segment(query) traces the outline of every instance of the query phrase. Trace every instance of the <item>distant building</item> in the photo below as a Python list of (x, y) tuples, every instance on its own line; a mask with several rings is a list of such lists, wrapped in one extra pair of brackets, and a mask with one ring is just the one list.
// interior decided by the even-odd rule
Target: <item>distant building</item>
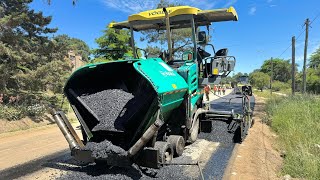
[(75, 54), (75, 52), (71, 50), (68, 52), (67, 59), (71, 61), (70, 62), (73, 68), (72, 70), (74, 71), (75, 70), (86, 64), (82, 59), (82, 56)]

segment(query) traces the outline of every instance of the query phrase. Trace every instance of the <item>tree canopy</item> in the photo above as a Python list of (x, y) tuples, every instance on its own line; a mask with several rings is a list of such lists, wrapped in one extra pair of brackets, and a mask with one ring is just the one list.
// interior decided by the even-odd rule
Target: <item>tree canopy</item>
[(77, 50), (87, 61), (88, 57), (89, 48), (83, 41), (69, 37), (65, 35), (58, 36), (54, 38), (49, 38), (49, 35), (56, 32), (58, 28), (53, 28), (49, 27), (52, 17), (50, 16), (44, 16), (42, 12), (36, 12), (28, 8), (32, 0), (3, 0), (0, 4), (0, 92), (33, 92), (50, 90), (54, 92), (61, 92), (66, 79), (71, 71), (70, 62), (64, 60), (69, 49)]
[(320, 46), (311, 56), (310, 61), (309, 67), (310, 65), (310, 67), (315, 69), (319, 67), (320, 63)]
[(263, 89), (269, 85), (270, 80), (270, 76), (268, 74), (261, 72), (254, 72), (249, 75), (250, 81), (251, 84), (255, 87), (262, 91), (263, 91)]
[(125, 29), (119, 30), (111, 28), (107, 28), (102, 36), (96, 39), (96, 43), (97, 43), (99, 47), (98, 48), (93, 50), (93, 53), (97, 61), (106, 60), (115, 60), (122, 59), (125, 54), (133, 55), (131, 47), (129, 43), (130, 33), (130, 31)]
[(83, 61), (87, 61), (89, 60), (90, 50), (89, 46), (83, 41), (79, 39), (70, 37), (69, 36), (64, 34), (65, 35), (59, 35), (53, 38), (53, 39), (57, 44), (57, 46), (65, 50), (64, 54), (67, 54), (67, 51), (73, 50), (75, 53), (76, 54), (81, 56)]
[[(273, 79), (282, 82), (286, 82), (291, 79), (291, 64), (289, 60), (280, 59), (276, 58), (277, 59), (273, 59)], [(271, 74), (271, 60), (269, 59), (270, 60), (265, 60), (260, 70), (261, 72), (266, 73), (270, 76)]]

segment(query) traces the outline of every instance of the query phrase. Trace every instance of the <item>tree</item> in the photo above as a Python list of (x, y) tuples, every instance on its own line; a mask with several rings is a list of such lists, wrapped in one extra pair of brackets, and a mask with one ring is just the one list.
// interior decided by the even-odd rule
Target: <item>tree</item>
[(268, 74), (261, 72), (254, 72), (249, 75), (250, 83), (255, 87), (262, 91), (263, 91), (264, 88), (269, 85), (270, 77)]
[(159, 47), (155, 46), (153, 46), (147, 45), (146, 49), (145, 49), (148, 55), (148, 56), (157, 57), (158, 57), (161, 51), (161, 49)]
[(107, 28), (102, 36), (96, 39), (96, 43), (98, 44), (99, 48), (93, 50), (93, 53), (96, 59), (99, 59), (100, 62), (103, 59), (107, 60), (106, 61), (122, 59), (125, 54), (133, 55), (131, 47), (129, 43), (130, 33), (130, 31), (125, 29), (119, 30), (111, 28)]
[[(177, 56), (180, 52), (180, 54), (185, 51), (190, 50), (193, 48), (190, 46), (192, 42), (191, 35), (192, 37), (192, 32), (191, 28), (185, 28), (181, 29), (173, 29), (171, 30), (172, 48), (173, 56)], [(165, 45), (167, 42), (167, 38), (166, 34), (162, 31), (152, 30), (146, 30), (148, 31), (143, 31), (141, 32), (143, 36), (141, 36), (140, 40), (143, 41), (147, 41), (149, 45), (151, 43), (156, 44), (155, 46), (162, 51), (164, 50), (156, 46), (162, 45)], [(167, 7), (178, 6), (182, 4), (172, 3), (168, 2), (170, 1), (164, 0), (160, 0), (159, 5), (158, 3), (157, 8), (162, 8)]]
[(309, 67), (312, 68), (316, 69), (317, 68), (319, 67), (320, 63), (320, 47), (311, 55)]
[(74, 51), (75, 53), (76, 54), (81, 56), (83, 61), (88, 61), (89, 56), (90, 54), (90, 50), (88, 45), (83, 41), (79, 39), (70, 37), (69, 36), (64, 34), (65, 35), (59, 35), (53, 38), (54, 41), (56, 41), (58, 47), (63, 48), (66, 52), (63, 53), (67, 54), (68, 51)]
[(42, 12), (37, 12), (29, 9), (29, 4), (33, 0), (3, 0), (0, 4), (0, 87), (0, 91), (4, 92), (13, 91), (41, 91), (49, 88), (55, 92), (61, 92), (62, 88), (56, 88), (62, 86), (61, 84), (65, 82), (66, 74), (70, 73), (70, 68), (68, 62), (64, 61), (65, 54), (61, 53), (61, 49), (57, 44), (57, 43), (49, 39), (46, 35), (57, 31), (57, 29), (48, 27), (52, 18), (43, 16)]
[(307, 84), (307, 91), (309, 92), (316, 93), (320, 93), (320, 67), (316, 67), (318, 68), (308, 68), (307, 71), (307, 80), (306, 78)]
[[(286, 82), (291, 79), (291, 64), (289, 60), (280, 59), (276, 58), (278, 59), (273, 59), (273, 79), (282, 82)], [(271, 74), (271, 60), (265, 60), (262, 66), (261, 67), (261, 72), (266, 73), (270, 76)]]

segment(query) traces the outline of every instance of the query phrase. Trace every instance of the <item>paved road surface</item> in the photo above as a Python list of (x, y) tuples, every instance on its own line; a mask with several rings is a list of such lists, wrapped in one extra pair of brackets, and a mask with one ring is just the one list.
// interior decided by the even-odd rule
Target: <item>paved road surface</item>
[[(134, 166), (127, 168), (107, 167), (109, 168), (92, 165), (85, 167), (77, 166), (76, 162), (72, 160), (68, 149), (68, 145), (57, 127), (40, 128), (20, 133), (10, 136), (0, 137), (0, 179), (13, 179), (17, 178), (24, 179), (60, 179), (117, 179), (149, 179), (153, 177), (160, 179), (196, 179), (200, 177), (199, 167), (197, 165), (185, 166), (167, 166), (158, 170), (147, 169)], [(200, 140), (188, 148), (190, 149), (180, 160), (190, 159), (197, 160), (204, 175), (205, 179), (222, 179), (223, 174), (234, 147), (233, 138), (233, 134), (227, 132), (227, 123), (222, 121), (213, 121), (213, 131), (210, 133), (199, 133)], [(232, 93), (222, 98), (216, 100), (211, 103), (211, 108), (222, 110), (227, 110), (236, 109), (236, 112), (241, 109), (241, 99), (232, 99), (230, 105), (227, 99), (235, 97)], [(254, 102), (254, 97), (251, 101)], [(196, 151), (191, 150), (196, 149)]]

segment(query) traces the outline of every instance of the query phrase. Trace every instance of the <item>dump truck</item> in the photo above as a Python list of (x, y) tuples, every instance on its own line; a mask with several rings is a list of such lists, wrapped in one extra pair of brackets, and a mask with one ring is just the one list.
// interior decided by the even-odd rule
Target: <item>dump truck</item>
[[(151, 10), (131, 15), (126, 21), (111, 23), (108, 28), (123, 29), (129, 29), (131, 33), (130, 43), (133, 53), (133, 58), (108, 62), (89, 64), (75, 71), (68, 80), (64, 88), (64, 93), (81, 125), (82, 135), (82, 141), (77, 134), (62, 111), (52, 110), (52, 114), (59, 127), (69, 144), (72, 156), (85, 163), (96, 162), (114, 166), (127, 166), (133, 163), (147, 167), (158, 168), (165, 164), (169, 164), (173, 158), (182, 155), (185, 145), (195, 142), (200, 131), (210, 131), (212, 126), (211, 121), (216, 118), (229, 120), (241, 125), (245, 124), (246, 112), (238, 116), (232, 111), (216, 111), (207, 107), (203, 102), (203, 87), (208, 84), (219, 84), (222, 78), (226, 77), (234, 68), (236, 61), (235, 57), (229, 56), (227, 48), (215, 51), (213, 44), (208, 44), (208, 37), (206, 31), (200, 31), (200, 27), (209, 27), (213, 22), (230, 21), (238, 21), (238, 16), (234, 7), (211, 10), (201, 10), (197, 8), (188, 6), (178, 6)], [(134, 37), (134, 33), (146, 30), (165, 31), (168, 42), (168, 49), (156, 58), (138, 58)], [(180, 59), (173, 55), (171, 37), (172, 29), (190, 28), (192, 32), (192, 50), (184, 52)], [(212, 55), (204, 50), (205, 46), (212, 47), (214, 54)]]

